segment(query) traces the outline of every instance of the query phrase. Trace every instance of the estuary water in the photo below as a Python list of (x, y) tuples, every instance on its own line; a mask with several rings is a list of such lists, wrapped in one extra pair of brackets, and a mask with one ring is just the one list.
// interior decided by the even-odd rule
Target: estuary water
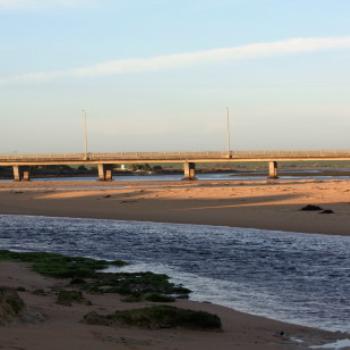
[[(178, 174), (163, 174), (161, 175), (154, 174), (150, 175), (116, 175), (112, 178), (114, 182), (159, 182), (157, 181), (171, 182), (182, 181), (184, 175)], [(196, 176), (198, 180), (203, 181), (262, 181), (266, 180), (267, 175), (233, 174), (227, 173), (212, 173), (202, 174), (198, 173)], [(331, 176), (325, 175), (320, 175), (316, 170), (312, 176), (309, 171), (306, 175), (298, 175), (289, 176), (280, 174), (280, 181), (303, 180), (316, 180), (320, 181), (333, 180), (350, 180), (350, 176), (344, 175)], [(58, 177), (37, 177), (31, 178), (31, 181), (36, 182), (40, 181), (51, 182), (59, 181), (60, 182), (92, 182), (97, 181), (97, 175), (95, 176), (80, 176)], [(0, 183), (13, 182), (13, 179), (0, 179)]]
[(208, 301), (253, 314), (265, 316), (278, 320), (330, 330), (350, 331), (350, 237), (295, 233), (250, 229), (207, 226), (107, 220), (58, 218), (0, 215), (0, 249), (9, 249), (21, 251), (46, 251), (108, 259), (124, 259), (132, 264), (122, 271), (149, 271), (168, 274), (174, 282), (183, 284), (192, 290), (191, 299), (199, 301)]

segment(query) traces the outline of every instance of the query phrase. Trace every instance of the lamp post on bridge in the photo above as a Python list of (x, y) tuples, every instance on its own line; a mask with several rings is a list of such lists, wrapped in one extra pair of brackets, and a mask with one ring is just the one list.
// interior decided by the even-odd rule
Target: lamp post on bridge
[(84, 110), (82, 110), (82, 120), (83, 130), (84, 148), (84, 159), (87, 160), (88, 158), (88, 143), (87, 126), (87, 118), (86, 111)]
[(227, 141), (227, 147), (228, 157), (231, 158), (231, 139), (230, 122), (230, 111), (229, 107), (226, 107), (226, 123)]

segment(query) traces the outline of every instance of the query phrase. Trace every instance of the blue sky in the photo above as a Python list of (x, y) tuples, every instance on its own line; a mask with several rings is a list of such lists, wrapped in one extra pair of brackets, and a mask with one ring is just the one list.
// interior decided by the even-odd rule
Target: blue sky
[(15, 152), (76, 152), (82, 149), (80, 109), (87, 109), (90, 151), (197, 150), (219, 150), (225, 148), (225, 106), (231, 108), (232, 142), (233, 149), (285, 149), (350, 148), (349, 134), (350, 126), (350, 27), (348, 18), (350, 2), (346, 0), (186, 0), (130, 0), (126, 1), (96, 0), (0, 0), (0, 153)]

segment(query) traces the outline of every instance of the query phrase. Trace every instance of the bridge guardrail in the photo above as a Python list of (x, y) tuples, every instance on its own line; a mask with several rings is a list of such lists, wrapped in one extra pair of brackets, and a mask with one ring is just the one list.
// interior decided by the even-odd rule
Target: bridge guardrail
[(97, 162), (102, 161), (133, 161), (169, 161), (173, 160), (175, 161), (219, 159), (218, 160), (231, 158), (236, 160), (243, 159), (245, 160), (250, 159), (268, 160), (279, 159), (319, 159), (326, 158), (330, 159), (335, 158), (350, 158), (350, 151), (339, 151), (335, 150), (329, 151), (325, 150), (305, 151), (285, 151), (245, 151), (217, 152), (213, 151), (199, 152), (125, 152), (103, 153), (88, 153), (87, 158), (85, 153), (67, 153), (57, 154), (53, 153), (43, 154), (20, 154), (10, 155), (6, 154), (0, 155), (0, 162), (4, 163), (25, 162), (62, 162), (66, 161), (68, 162), (93, 161)]

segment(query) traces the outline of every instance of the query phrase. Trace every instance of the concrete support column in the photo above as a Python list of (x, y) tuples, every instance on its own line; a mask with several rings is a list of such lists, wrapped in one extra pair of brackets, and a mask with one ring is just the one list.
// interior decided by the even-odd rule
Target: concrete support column
[(22, 175), (22, 181), (30, 181), (30, 172), (27, 168), (27, 170), (23, 170)]
[(14, 181), (21, 181), (20, 167), (18, 166), (13, 166), (13, 171)]
[(29, 169), (24, 167), (18, 166), (13, 166), (13, 171), (14, 181), (30, 181), (30, 173)]
[(113, 165), (107, 164), (98, 164), (98, 177), (99, 181), (112, 181), (113, 177)]
[(196, 180), (195, 165), (196, 164), (191, 162), (188, 162), (184, 163), (184, 176), (183, 180)]
[(278, 174), (277, 169), (278, 169), (278, 165), (276, 161), (270, 161), (269, 164), (269, 174), (268, 178), (271, 179), (276, 179), (278, 178)]

